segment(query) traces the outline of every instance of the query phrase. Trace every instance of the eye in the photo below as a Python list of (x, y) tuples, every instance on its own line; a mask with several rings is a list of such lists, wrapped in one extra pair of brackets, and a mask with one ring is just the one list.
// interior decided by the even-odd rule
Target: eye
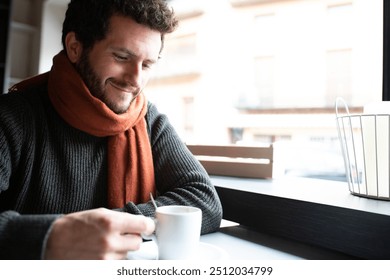
[(149, 69), (153, 68), (153, 66), (157, 63), (153, 60), (152, 60), (146, 59), (148, 60), (143, 61), (142, 65), (143, 69)]
[(150, 63), (143, 63), (142, 66), (144, 69), (150, 69), (152, 66), (152, 64)]
[(127, 60), (127, 56), (122, 55), (117, 53), (113, 53), (114, 58), (118, 61), (125, 61)]

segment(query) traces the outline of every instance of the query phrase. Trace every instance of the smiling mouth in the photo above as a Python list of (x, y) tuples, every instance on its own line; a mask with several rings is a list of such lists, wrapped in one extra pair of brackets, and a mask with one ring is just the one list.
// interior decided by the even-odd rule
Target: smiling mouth
[(121, 91), (133, 94), (134, 95), (132, 90), (128, 88), (121, 85), (119, 85), (111, 81), (108, 81), (109, 84), (115, 88)]

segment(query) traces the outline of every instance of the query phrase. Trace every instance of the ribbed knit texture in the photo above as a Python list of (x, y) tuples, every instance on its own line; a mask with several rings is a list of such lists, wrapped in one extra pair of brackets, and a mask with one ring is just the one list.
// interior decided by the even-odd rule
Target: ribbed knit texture
[[(44, 241), (52, 223), (59, 215), (99, 207), (107, 207), (107, 138), (92, 136), (67, 125), (54, 110), (47, 96), (46, 88), (40, 88), (33, 92), (15, 93), (0, 96), (0, 259), (41, 259)], [(218, 230), (222, 215), (221, 204), (206, 172), (190, 153), (164, 115), (159, 113), (153, 104), (149, 103), (146, 119), (148, 125), (154, 163), (156, 185), (158, 196), (156, 200), (158, 205), (169, 205), (173, 204), (192, 205), (201, 208), (203, 212), (202, 234)], [(154, 209), (151, 203), (139, 204), (129, 202), (121, 211), (149, 216), (154, 216)]]

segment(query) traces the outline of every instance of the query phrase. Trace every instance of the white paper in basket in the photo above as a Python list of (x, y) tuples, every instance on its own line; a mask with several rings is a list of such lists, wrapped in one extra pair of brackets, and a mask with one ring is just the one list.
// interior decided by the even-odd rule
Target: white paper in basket
[[(364, 114), (350, 114), (346, 101), (339, 97), (336, 100), (336, 112), (339, 134), (344, 157), (350, 190), (353, 194), (380, 199), (390, 200), (390, 178), (389, 174), (390, 162), (390, 102), (382, 102), (370, 103), (364, 106)], [(343, 115), (339, 113), (339, 107), (344, 107), (347, 113)]]
[(390, 102), (373, 102), (364, 106), (364, 113), (367, 117), (362, 118), (362, 132), (365, 149), (366, 170), (368, 195), (383, 197), (389, 197), (389, 173), (390, 161), (389, 156), (390, 152), (389, 148), (390, 138), (389, 140), (390, 128), (389, 118), (390, 112)]

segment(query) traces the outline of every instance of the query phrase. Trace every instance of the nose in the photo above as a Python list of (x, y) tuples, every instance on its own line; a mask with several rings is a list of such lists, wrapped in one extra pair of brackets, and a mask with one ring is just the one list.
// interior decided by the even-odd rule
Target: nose
[(138, 88), (140, 88), (142, 84), (143, 77), (142, 64), (138, 63), (131, 63), (126, 67), (124, 75), (124, 80), (133, 87)]

